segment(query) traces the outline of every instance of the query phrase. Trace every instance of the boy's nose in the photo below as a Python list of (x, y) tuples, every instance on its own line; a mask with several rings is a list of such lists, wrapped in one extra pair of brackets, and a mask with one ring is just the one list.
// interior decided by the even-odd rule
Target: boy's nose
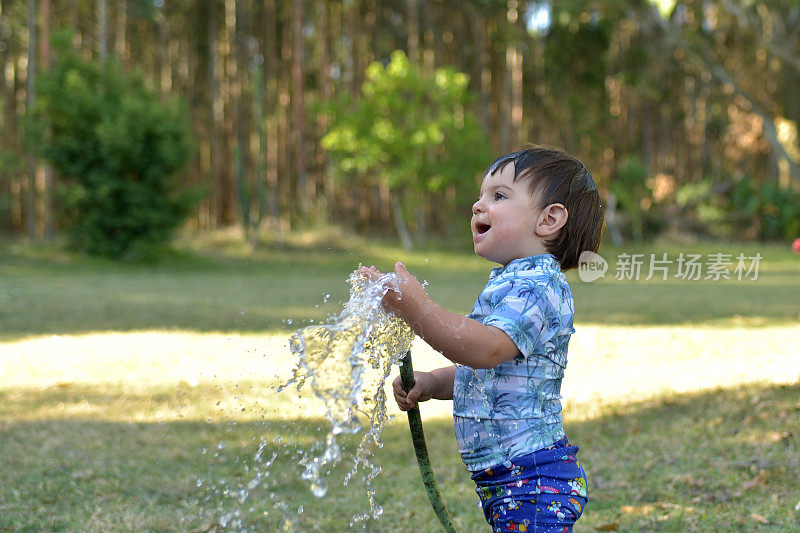
[(472, 209), (472, 214), (476, 214), (480, 213), (483, 209), (481, 201), (481, 199), (479, 199), (473, 204)]

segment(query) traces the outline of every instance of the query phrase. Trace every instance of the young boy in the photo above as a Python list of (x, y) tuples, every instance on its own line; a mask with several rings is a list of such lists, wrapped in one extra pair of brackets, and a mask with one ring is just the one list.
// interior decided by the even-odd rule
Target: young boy
[[(417, 334), (456, 365), (425, 372), (415, 372), (416, 386), (406, 394), (397, 378), (392, 385), (399, 409), (408, 410), (418, 402), (432, 399), (453, 400), (455, 432), (462, 458), (476, 483), (486, 519), (495, 531), (571, 531), (588, 499), (586, 476), (576, 457), (578, 448), (568, 443), (563, 428), (559, 390), (567, 360), (567, 347), (573, 328), (573, 298), (563, 272), (577, 266), (581, 251), (597, 251), (602, 234), (603, 216), (599, 195), (590, 173), (580, 161), (559, 150), (537, 147), (501, 156), (486, 171), (470, 222), (476, 255), (503, 266), (494, 268), (471, 313), (466, 317), (449, 312), (431, 300), (420, 283), (399, 261), (394, 268), (400, 280), (399, 292), (388, 291), (383, 305), (403, 318)], [(373, 278), (381, 274), (374, 266), (362, 271)]]

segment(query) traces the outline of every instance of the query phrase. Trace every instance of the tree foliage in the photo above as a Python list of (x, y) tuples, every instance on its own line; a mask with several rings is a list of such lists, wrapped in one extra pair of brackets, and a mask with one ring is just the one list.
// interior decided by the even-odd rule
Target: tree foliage
[(186, 216), (194, 195), (181, 186), (177, 175), (191, 155), (193, 143), (185, 107), (177, 98), (160, 100), (145, 84), (140, 74), (124, 72), (117, 61), (109, 60), (101, 64), (79, 57), (72, 49), (70, 31), (63, 31), (53, 39), (57, 57), (52, 67), (40, 73), (37, 88), (37, 101), (26, 117), (27, 144), (53, 166), (63, 180), (60, 198), (72, 247), (88, 253), (117, 258), (146, 254), (163, 244)]
[(485, 134), (469, 107), (474, 98), (468, 89), (468, 76), (451, 67), (437, 69), (430, 74), (409, 61), (403, 51), (393, 52), (389, 64), (374, 62), (366, 69), (366, 77), (357, 100), (343, 98), (332, 106), (332, 127), (322, 140), (322, 146), (338, 159), (343, 170), (351, 174), (364, 176), (388, 186), (392, 194), (402, 194), (408, 198), (414, 198), (414, 193), (438, 192), (451, 185), (458, 189), (474, 188), (476, 175), (489, 163), (490, 152)]

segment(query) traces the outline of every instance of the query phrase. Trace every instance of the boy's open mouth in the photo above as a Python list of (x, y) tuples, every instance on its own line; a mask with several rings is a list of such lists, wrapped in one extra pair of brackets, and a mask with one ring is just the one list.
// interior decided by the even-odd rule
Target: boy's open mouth
[(486, 233), (491, 227), (490, 225), (482, 222), (476, 222), (475, 227), (477, 233), (480, 234)]

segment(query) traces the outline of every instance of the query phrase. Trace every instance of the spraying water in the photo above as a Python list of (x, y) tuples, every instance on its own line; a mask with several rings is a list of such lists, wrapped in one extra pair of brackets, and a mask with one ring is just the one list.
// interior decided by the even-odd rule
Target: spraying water
[[(356, 270), (349, 277), (350, 297), (340, 314), (323, 324), (309, 326), (295, 332), (290, 341), (290, 349), (299, 359), (289, 384), (295, 384), (298, 390), (308, 384), (316, 397), (323, 402), (331, 426), (326, 438), (326, 445), (323, 453), (306, 461), (303, 477), (308, 482), (315, 496), (322, 498), (326, 493), (325, 469), (337, 463), (342, 458), (336, 435), (359, 432), (361, 428), (359, 413), (367, 417), (368, 427), (357, 448), (352, 468), (345, 478), (345, 484), (355, 475), (360, 466), (366, 470), (366, 484), (371, 516), (378, 519), (383, 511), (375, 502), (371, 483), (381, 470), (369, 461), (369, 443), (381, 446), (379, 436), (387, 419), (384, 386), (393, 364), (397, 364), (409, 348), (415, 335), (405, 322), (385, 310), (381, 304), (383, 297), (390, 288), (398, 290), (397, 276), (391, 272), (371, 282)], [(366, 514), (353, 517), (357, 521), (366, 519)]]
[[(260, 514), (281, 517), (280, 530), (293, 531), (297, 529), (295, 521), (305, 508), (286, 500), (271, 479), (271, 469), (294, 470), (293, 465), (300, 465), (299, 474), (316, 497), (321, 498), (327, 494), (329, 476), (336, 463), (353, 461), (344, 477), (345, 484), (354, 479), (364, 484), (370, 509), (352, 516), (351, 527), (370, 518), (379, 519), (384, 511), (376, 502), (372, 484), (381, 469), (370, 461), (374, 447), (381, 448), (380, 434), (387, 420), (385, 385), (393, 364), (399, 364), (415, 335), (403, 321), (383, 308), (382, 300), (388, 289), (398, 289), (398, 278), (393, 272), (371, 281), (356, 270), (349, 277), (350, 295), (341, 312), (322, 323), (310, 325), (296, 331), (289, 340), (289, 348), (297, 359), (291, 378), (277, 389), (278, 394), (289, 395), (296, 389), (297, 399), (312, 394), (322, 404), (328, 424), (322, 427), (311, 445), (299, 443), (291, 427), (277, 433), (273, 431), (260, 437), (257, 451), (241, 466), (244, 470), (237, 479), (198, 480), (196, 485), (206, 491), (206, 501), (216, 507), (213, 511), (215, 526), (247, 532), (249, 517)], [(341, 438), (364, 431), (352, 456), (343, 452)], [(215, 461), (222, 465), (238, 459), (223, 456), (227, 449), (219, 446), (213, 453)]]

